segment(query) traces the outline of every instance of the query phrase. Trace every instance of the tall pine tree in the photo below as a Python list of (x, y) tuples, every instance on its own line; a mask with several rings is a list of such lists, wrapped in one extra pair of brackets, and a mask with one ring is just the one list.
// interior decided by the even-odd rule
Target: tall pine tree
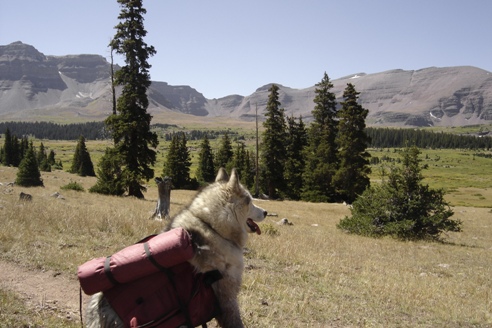
[(241, 183), (249, 188), (253, 187), (254, 179), (253, 160), (249, 151), (246, 150), (245, 142), (238, 142), (232, 161), (232, 167), (236, 168), (241, 180)]
[(222, 138), (220, 145), (215, 157), (215, 168), (217, 172), (221, 167), (222, 167), (229, 171), (231, 169), (233, 156), (234, 154), (231, 141), (227, 132), (226, 132)]
[(41, 142), (38, 153), (37, 154), (37, 160), (39, 167), (40, 170), (46, 172), (51, 172), (51, 166), (48, 161), (48, 157), (43, 143)]
[(274, 199), (278, 197), (278, 191), (283, 191), (285, 186), (284, 171), (286, 156), (286, 126), (284, 109), (280, 108), (279, 93), (279, 87), (273, 83), (269, 90), (269, 95), (265, 114), (266, 119), (263, 125), (265, 129), (263, 133), (261, 160), (262, 169), (261, 173), (264, 187), (269, 197)]
[(16, 159), (17, 153), (16, 155), (15, 150), (14, 139), (8, 127), (5, 132), (2, 163), (6, 166), (17, 166), (16, 163)]
[(335, 140), (337, 132), (336, 107), (337, 106), (335, 94), (331, 91), (333, 85), (325, 71), (322, 81), (316, 85), (314, 102), (315, 106), (312, 112), (314, 120), (311, 125), (308, 131), (308, 145), (305, 152), (306, 164), (303, 176), (304, 183), (303, 186), (302, 199), (307, 201), (320, 202), (335, 201), (337, 197), (335, 188), (333, 184), (333, 178), (337, 170), (339, 163), (337, 152), (337, 147)]
[(284, 172), (286, 183), (286, 187), (284, 193), (287, 198), (294, 200), (299, 200), (300, 198), (303, 184), (303, 173), (305, 169), (304, 149), (307, 145), (307, 134), (306, 129), (301, 117), (299, 117), (298, 121), (292, 116), (287, 118), (287, 145), (286, 149), (287, 155), (287, 159), (285, 165), (285, 172)]
[(339, 122), (338, 134), (336, 140), (339, 150), (340, 166), (334, 178), (334, 183), (341, 198), (345, 201), (351, 203), (369, 186), (370, 182), (369, 175), (371, 171), (369, 159), (370, 155), (367, 151), (370, 140), (365, 131), (365, 120), (368, 114), (368, 110), (362, 107), (358, 102), (358, 93), (352, 84), (348, 83), (343, 95), (344, 101), (341, 103), (342, 107), (338, 114)]
[(207, 183), (213, 182), (215, 178), (215, 170), (213, 153), (210, 143), (206, 133), (201, 144), (199, 155), (197, 172), (196, 173), (197, 180), (202, 183), (204, 182)]
[[(118, 0), (121, 10), (119, 17), (120, 23), (115, 27), (116, 33), (110, 44), (111, 50), (125, 57), (125, 65), (115, 73), (115, 85), (122, 85), (122, 92), (117, 101), (117, 114), (109, 116), (106, 120), (106, 124), (111, 132), (115, 143), (115, 153), (119, 155), (116, 159), (120, 160), (121, 172), (121, 181), (130, 196), (134, 196), (142, 199), (144, 187), (142, 181), (151, 179), (154, 175), (152, 167), (156, 160), (156, 152), (153, 148), (157, 147), (158, 143), (157, 134), (150, 130), (151, 115), (146, 112), (149, 104), (146, 92), (151, 83), (149, 71), (151, 66), (148, 62), (148, 58), (156, 53), (155, 49), (145, 43), (144, 38), (147, 33), (143, 25), (145, 10), (142, 5), (142, 0)], [(109, 151), (108, 155), (114, 153)]]

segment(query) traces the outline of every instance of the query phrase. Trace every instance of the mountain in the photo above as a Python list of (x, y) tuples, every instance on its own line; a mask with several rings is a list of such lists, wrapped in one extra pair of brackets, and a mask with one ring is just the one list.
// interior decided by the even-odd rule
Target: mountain
[[(331, 81), (335, 84), (333, 90), (340, 102), (347, 83), (352, 83), (360, 94), (359, 102), (369, 110), (367, 124), (375, 126), (459, 126), (492, 122), (492, 73), (475, 67), (463, 66), (442, 68), (432, 67), (413, 71), (393, 70), (372, 74), (359, 73)], [(46, 56), (30, 45), (18, 42), (0, 47), (0, 120), (51, 120), (55, 117), (59, 120), (101, 120), (111, 112), (110, 65), (101, 55), (88, 55)], [(249, 121), (255, 119), (256, 107), (260, 116), (265, 109), (271, 84), (260, 87), (250, 96), (232, 95), (218, 99), (206, 99), (200, 92), (189, 86), (172, 86), (165, 82), (153, 81), (148, 91), (149, 101), (149, 112), (156, 117), (171, 113), (184, 114), (184, 117), (223, 117)], [(301, 116), (308, 122), (312, 119), (311, 112), (314, 107), (315, 86), (303, 89), (293, 89), (279, 84), (279, 101), (288, 115)]]

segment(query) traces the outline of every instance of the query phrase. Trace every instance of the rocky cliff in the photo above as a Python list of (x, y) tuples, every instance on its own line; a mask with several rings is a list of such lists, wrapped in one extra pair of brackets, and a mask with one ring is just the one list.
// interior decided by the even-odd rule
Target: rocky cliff
[[(433, 67), (414, 71), (394, 70), (373, 74), (360, 73), (334, 80), (334, 91), (340, 101), (346, 84), (351, 82), (360, 93), (360, 103), (369, 110), (367, 124), (385, 126), (429, 126), (433, 125), (454, 126), (492, 122), (492, 73), (475, 67), (455, 67), (439, 68)], [(58, 110), (71, 113), (91, 119), (99, 119), (111, 112), (110, 65), (102, 56), (94, 55), (46, 56), (30, 45), (17, 42), (5, 46), (0, 46), (0, 119), (14, 118), (21, 120), (44, 110), (54, 112)], [(197, 116), (230, 117), (245, 120), (254, 120), (256, 108), (261, 116), (265, 109), (271, 84), (260, 87), (250, 96), (233, 95), (217, 99), (207, 99), (198, 91), (189, 86), (172, 86), (164, 82), (154, 81), (148, 91), (151, 112), (172, 111)], [(294, 89), (279, 85), (280, 102), (288, 115), (302, 116), (307, 121), (311, 120), (311, 112), (314, 106), (315, 86), (303, 89)]]

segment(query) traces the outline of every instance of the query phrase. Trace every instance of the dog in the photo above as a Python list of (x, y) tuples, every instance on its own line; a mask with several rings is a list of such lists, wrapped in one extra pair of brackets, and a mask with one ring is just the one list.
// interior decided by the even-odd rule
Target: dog
[[(252, 196), (244, 186), (240, 183), (237, 171), (232, 169), (230, 178), (222, 167), (218, 172), (215, 182), (206, 187), (196, 195), (189, 205), (173, 218), (164, 231), (180, 227), (188, 231), (192, 237), (195, 254), (189, 262), (197, 272), (204, 273), (213, 270), (218, 270), (223, 278), (211, 284), (221, 309), (221, 314), (215, 318), (220, 327), (229, 328), (237, 328), (244, 327), (240, 314), (238, 299), (244, 267), (243, 252), (249, 233), (262, 234), (257, 222), (263, 221), (268, 212), (253, 204)], [(123, 327), (123, 323), (100, 292), (93, 296), (89, 303), (86, 315), (86, 324), (88, 328), (111, 327)]]

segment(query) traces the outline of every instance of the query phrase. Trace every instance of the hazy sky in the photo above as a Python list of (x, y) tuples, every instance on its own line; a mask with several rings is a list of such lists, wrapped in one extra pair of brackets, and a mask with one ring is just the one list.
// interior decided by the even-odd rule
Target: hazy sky
[[(157, 50), (157, 54), (150, 59), (152, 80), (167, 82), (172, 85), (189, 85), (209, 98), (218, 98), (232, 94), (249, 95), (264, 84), (275, 83), (294, 88), (304, 88), (312, 86), (321, 80), (325, 71), (333, 79), (360, 72), (373, 73), (399, 68), (409, 70), (435, 66), (439, 67), (469, 65), (492, 71), (492, 0), (301, 0), (144, 0), (143, 4), (147, 11), (144, 24), (148, 34), (145, 40)], [(0, 46), (19, 41), (32, 45), (45, 55), (99, 54), (109, 58), (108, 43), (114, 34), (120, 9), (117, 0), (0, 0)]]

